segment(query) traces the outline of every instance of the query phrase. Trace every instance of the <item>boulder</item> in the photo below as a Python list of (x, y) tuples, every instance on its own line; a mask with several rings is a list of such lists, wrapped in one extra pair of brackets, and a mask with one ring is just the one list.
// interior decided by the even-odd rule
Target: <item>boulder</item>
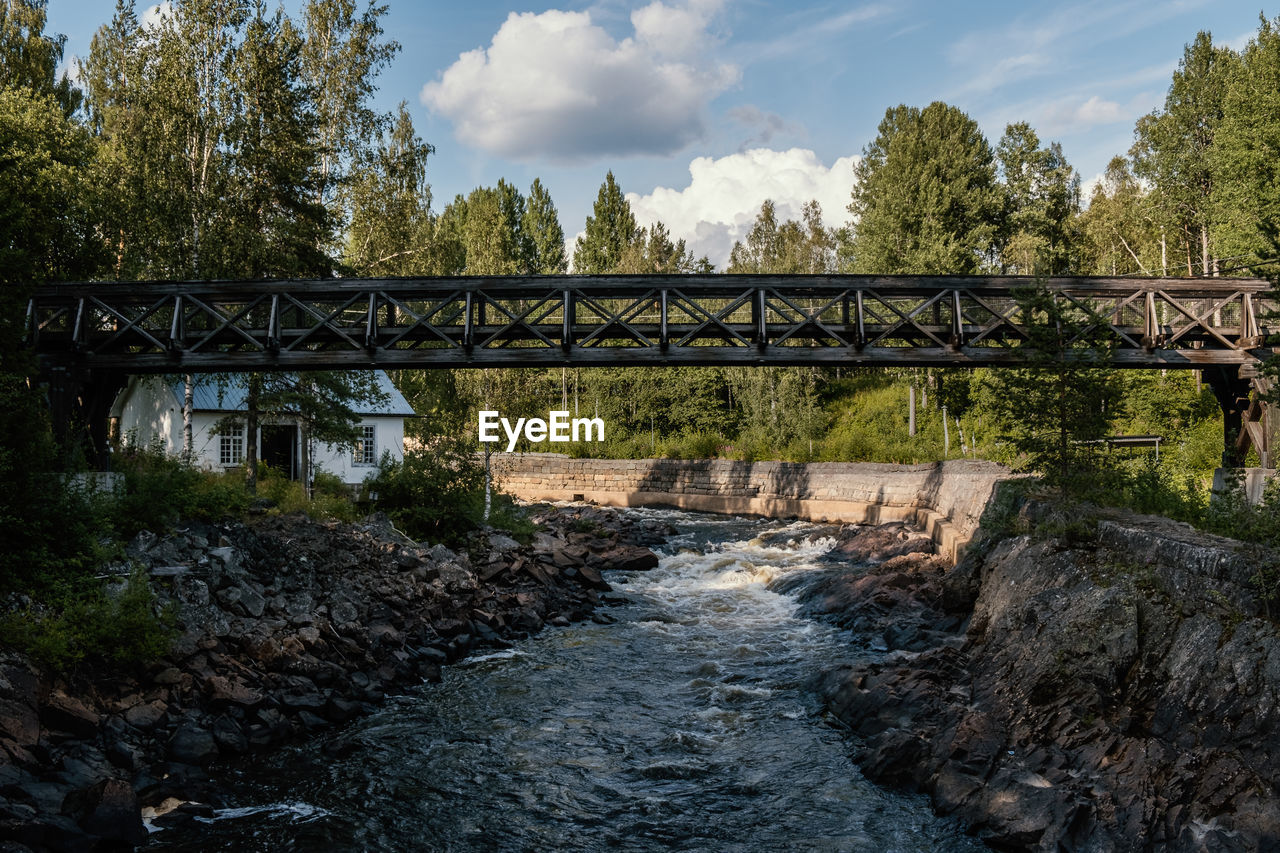
[(23, 746), (34, 745), (38, 739), (40, 726), (38, 710), (38, 682), (36, 676), (25, 668), (14, 665), (0, 666), (0, 733)]
[(133, 846), (141, 846), (147, 840), (147, 831), (143, 823), (138, 800), (131, 784), (119, 779), (106, 779), (98, 783), (87, 791), (83, 803), (83, 816), (79, 822), (80, 827), (90, 834), (100, 838)]
[(657, 567), (659, 563), (658, 556), (650, 550), (643, 547), (627, 545), (622, 545), (601, 553), (598, 558), (602, 568), (623, 571), (636, 571), (649, 570)]
[(75, 736), (87, 738), (94, 736), (97, 732), (100, 719), (99, 715), (88, 707), (81, 700), (56, 689), (49, 697), (44, 706), (41, 715), (46, 728), (66, 732)]
[(212, 733), (188, 721), (180, 726), (168, 742), (168, 753), (171, 759), (180, 763), (201, 766), (208, 764), (218, 756), (218, 745)]

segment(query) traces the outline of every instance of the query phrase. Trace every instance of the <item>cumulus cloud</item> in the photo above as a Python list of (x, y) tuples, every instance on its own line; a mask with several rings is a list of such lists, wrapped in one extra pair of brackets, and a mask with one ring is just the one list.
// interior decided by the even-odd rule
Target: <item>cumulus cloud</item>
[(764, 200), (773, 199), (779, 219), (801, 219), (803, 204), (816, 199), (822, 207), (824, 222), (829, 226), (843, 225), (848, 219), (846, 207), (850, 199), (856, 157), (842, 157), (827, 168), (812, 151), (798, 148), (782, 151), (758, 148), (720, 158), (700, 157), (690, 162), (690, 184), (682, 189), (658, 187), (646, 195), (626, 194), (638, 224), (644, 226), (662, 220), (674, 238), (683, 238), (696, 257), (705, 255), (719, 268), (724, 268), (734, 242), (745, 238)]
[(167, 17), (172, 17), (173, 11), (172, 3), (167, 0), (158, 4), (152, 5), (145, 9), (139, 18), (139, 27), (145, 30), (160, 28), (159, 27), (163, 19)]
[(434, 81), (427, 83), (420, 94), (424, 105), (453, 121), (459, 141), (507, 158), (525, 161), (542, 158), (564, 162), (583, 161), (604, 156), (672, 153), (704, 135), (706, 107), (711, 100), (740, 79), (737, 67), (706, 60), (714, 41), (707, 28), (722, 0), (690, 0), (673, 6), (658, 1), (631, 13), (633, 36), (618, 41), (592, 21), (590, 12), (511, 13), (487, 46), (463, 54)]

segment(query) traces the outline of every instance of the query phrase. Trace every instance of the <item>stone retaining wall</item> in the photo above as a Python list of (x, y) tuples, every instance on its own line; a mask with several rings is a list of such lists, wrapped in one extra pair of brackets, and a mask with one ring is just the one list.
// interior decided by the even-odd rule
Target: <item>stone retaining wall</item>
[(621, 460), (575, 459), (557, 454), (495, 454), (492, 458), (495, 474), (503, 490), (525, 500), (583, 500), (607, 506), (668, 506), (699, 511), (859, 523), (911, 521), (930, 533), (942, 553), (954, 557), (973, 536), (996, 483), (1011, 476), (1008, 469), (990, 462), (954, 461), (922, 465), (901, 465), (870, 463), (828, 463), (740, 462), (725, 460)]

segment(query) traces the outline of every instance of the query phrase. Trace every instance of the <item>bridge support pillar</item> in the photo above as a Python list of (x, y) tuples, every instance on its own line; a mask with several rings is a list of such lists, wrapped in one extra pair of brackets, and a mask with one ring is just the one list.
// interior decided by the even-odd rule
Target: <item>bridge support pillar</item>
[(64, 368), (52, 368), (40, 377), (46, 389), (54, 437), (64, 464), (74, 465), (82, 453), (86, 462), (96, 470), (105, 470), (109, 461), (109, 446), (108, 423), (110, 410), (116, 396), (124, 386), (125, 378), (123, 374), (71, 370)]
[(1243, 467), (1249, 446), (1248, 442), (1240, 440), (1249, 434), (1243, 428), (1247, 412), (1252, 405), (1250, 380), (1240, 377), (1236, 367), (1211, 367), (1204, 371), (1203, 377), (1211, 389), (1223, 412), (1224, 438), (1223, 466), (1229, 468)]

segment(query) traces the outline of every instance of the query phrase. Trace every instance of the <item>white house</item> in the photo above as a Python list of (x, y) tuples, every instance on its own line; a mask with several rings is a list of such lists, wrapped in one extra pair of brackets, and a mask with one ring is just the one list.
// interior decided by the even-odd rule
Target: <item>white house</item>
[[(386, 402), (356, 404), (360, 437), (355, 447), (311, 441), (310, 456), (314, 468), (339, 476), (345, 483), (359, 484), (375, 467), (385, 451), (398, 461), (404, 457), (404, 419), (416, 414), (383, 370), (374, 372)], [(132, 377), (115, 401), (111, 413), (118, 436), (127, 436), (142, 446), (158, 441), (169, 454), (183, 451), (183, 383), (168, 383), (159, 377)], [(244, 424), (214, 434), (214, 426), (228, 416), (245, 410), (246, 387), (238, 376), (220, 384), (195, 378), (192, 419), (195, 464), (214, 471), (238, 467), (245, 458)], [(295, 479), (300, 471), (301, 433), (296, 420), (280, 419), (261, 424), (256, 438), (260, 460)]]

